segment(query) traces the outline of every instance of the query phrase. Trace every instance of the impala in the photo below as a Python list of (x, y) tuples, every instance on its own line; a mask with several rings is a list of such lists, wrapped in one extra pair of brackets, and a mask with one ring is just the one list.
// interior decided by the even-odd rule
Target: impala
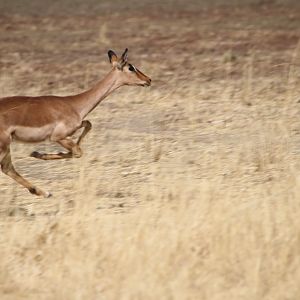
[[(12, 163), (10, 149), (10, 145), (13, 140), (17, 140), (23, 142), (35, 143), (47, 140), (58, 143), (68, 151), (50, 154), (33, 151), (30, 156), (38, 159), (47, 160), (70, 158), (74, 157), (78, 158), (82, 156), (81, 144), (83, 139), (91, 129), (92, 125), (85, 117), (107, 96), (116, 89), (124, 85), (129, 85), (150, 86), (152, 80), (127, 61), (127, 57), (128, 49), (126, 49), (120, 58), (111, 50), (108, 51), (108, 55), (112, 68), (108, 74), (92, 88), (80, 94), (62, 97), (58, 96), (40, 96), (36, 97), (20, 96), (7, 97), (0, 99), (0, 162), (1, 168), (4, 173), (29, 190), (30, 193), (40, 196), (50, 197), (51, 193), (43, 191), (21, 176), (15, 169)], [(72, 140), (72, 135), (82, 127), (83, 130), (77, 141)]]

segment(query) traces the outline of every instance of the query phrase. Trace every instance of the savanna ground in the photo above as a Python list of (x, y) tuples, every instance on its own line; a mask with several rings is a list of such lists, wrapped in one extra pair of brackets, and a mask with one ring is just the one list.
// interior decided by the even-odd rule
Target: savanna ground
[(49, 94), (66, 95), (81, 92), (103, 77), (110, 69), (106, 53), (111, 48), (120, 53), (128, 46), (130, 61), (153, 79), (152, 88), (124, 87), (107, 98), (88, 118), (93, 124), (93, 129), (83, 145), (84, 155), (81, 159), (47, 162), (28, 157), (32, 150), (53, 151), (60, 149), (50, 144), (28, 145), (14, 144), (12, 148), (16, 169), (40, 187), (53, 192), (54, 196), (48, 199), (34, 197), (7, 177), (1, 174), (0, 233), (0, 299), (279, 299), (300, 299), (300, 43), (300, 5), (286, 1), (133, 1), (2, 1), (0, 5), (0, 96)]

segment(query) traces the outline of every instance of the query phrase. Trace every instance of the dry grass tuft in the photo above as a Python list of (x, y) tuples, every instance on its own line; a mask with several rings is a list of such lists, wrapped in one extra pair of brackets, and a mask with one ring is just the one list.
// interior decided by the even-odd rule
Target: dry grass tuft
[[(52, 145), (13, 145), (13, 160), (21, 173), (41, 187), (46, 187), (54, 193), (54, 198), (45, 200), (33, 197), (6, 177), (1, 175), (0, 232), (0, 299), (227, 299), (300, 299), (300, 239), (299, 114), (299, 47), (298, 12), (289, 6), (269, 5), (266, 11), (264, 4), (232, 7), (214, 6), (202, 10), (195, 1), (190, 1), (183, 11), (167, 1), (161, 11), (143, 5), (107, 17), (101, 14), (92, 18), (86, 15), (61, 17), (61, 13), (48, 17), (11, 15), (0, 20), (1, 60), (0, 91), (4, 94), (66, 94), (78, 92), (92, 84), (108, 70), (106, 58), (99, 53), (105, 53), (108, 44), (122, 50), (125, 42), (136, 46), (131, 49), (132, 61), (154, 79), (151, 89), (128, 88), (118, 91), (98, 107), (90, 117), (94, 128), (84, 144), (84, 158), (57, 162), (43, 162), (27, 157), (32, 150), (51, 151), (58, 150)], [(119, 23), (127, 23), (120, 33)], [(112, 9), (111, 3), (102, 9)]]

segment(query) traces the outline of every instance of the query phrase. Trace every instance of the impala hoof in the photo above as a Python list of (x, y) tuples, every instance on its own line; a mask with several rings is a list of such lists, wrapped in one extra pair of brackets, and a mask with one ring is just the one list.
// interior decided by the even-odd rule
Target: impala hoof
[(45, 193), (44, 197), (47, 198), (49, 198), (53, 196), (52, 193), (48, 192), (45, 192)]
[(30, 155), (30, 157), (39, 158), (41, 158), (42, 154), (36, 151), (33, 151)]
[(30, 193), (38, 196), (43, 196), (44, 198), (48, 198), (52, 196), (53, 195), (49, 192), (45, 192), (39, 189), (34, 187), (31, 187), (28, 189)]

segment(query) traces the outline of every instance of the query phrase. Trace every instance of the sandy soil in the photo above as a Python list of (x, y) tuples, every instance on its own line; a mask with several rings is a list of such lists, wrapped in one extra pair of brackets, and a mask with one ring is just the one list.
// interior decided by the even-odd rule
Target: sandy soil
[[(99, 221), (104, 227), (120, 218), (128, 226), (126, 235), (133, 235), (136, 224), (144, 224), (142, 235), (155, 234), (161, 238), (153, 239), (153, 249), (167, 237), (175, 236), (196, 255), (191, 258), (195, 264), (189, 264), (189, 255), (177, 243), (174, 252), (162, 252), (162, 257), (179, 268), (162, 267), (161, 280), (169, 289), (160, 289), (159, 281), (139, 268), (137, 274), (148, 277), (149, 285), (140, 284), (138, 279), (132, 276), (125, 280), (126, 268), (132, 267), (116, 260), (109, 266), (98, 261), (101, 270), (119, 268), (119, 274), (107, 279), (105, 271), (97, 275), (105, 288), (98, 290), (95, 285), (86, 287), (87, 295), (75, 288), (78, 299), (297, 299), (300, 293), (294, 280), (299, 279), (299, 234), (295, 236), (299, 223), (300, 103), (299, 66), (300, 10), (296, 3), (269, 1), (246, 1), (241, 4), (218, 2), (200, 4), (196, 1), (156, 3), (152, 1), (104, 2), (91, 0), (83, 2), (56, 2), (45, 7), (38, 1), (25, 2), (15, 1), (0, 3), (0, 88), (1, 96), (54, 94), (63, 95), (78, 93), (91, 86), (108, 72), (110, 68), (106, 53), (111, 48), (120, 53), (128, 46), (130, 60), (153, 80), (152, 88), (124, 87), (107, 98), (88, 118), (93, 124), (93, 128), (84, 145), (84, 158), (50, 163), (27, 157), (32, 150), (53, 151), (60, 148), (47, 143), (36, 145), (14, 144), (12, 148), (15, 165), (22, 174), (43, 188), (49, 189), (55, 195), (49, 200), (36, 198), (5, 176), (1, 175), (0, 221), (2, 234), (1, 243), (7, 246), (7, 239), (16, 232), (16, 241), (11, 239), (11, 247), (22, 249), (40, 234), (39, 228), (47, 228), (42, 232), (48, 239), (54, 221), (68, 233), (67, 218), (77, 217), (70, 224)], [(39, 275), (30, 269), (20, 272), (25, 253), (13, 252), (3, 246), (5, 256), (16, 262), (1, 261), (4, 268), (14, 280), (12, 286), (2, 279), (2, 294), (15, 300), (25, 291), (30, 299), (40, 297), (39, 281), (51, 262), (47, 253), (33, 263), (40, 271)], [(252, 262), (246, 265), (240, 262), (248, 257), (247, 250), (265, 246), (275, 251), (258, 254), (261, 264), (269, 253), (270, 264), (267, 268), (279, 276), (272, 275), (273, 282), (264, 268), (252, 270)], [(162, 223), (151, 220), (161, 212), (172, 211), (172, 207), (177, 209), (180, 220), (194, 219), (194, 223), (180, 223), (176, 216), (168, 213), (165, 220), (178, 221), (178, 231), (166, 227), (161, 236), (153, 228)], [(186, 261), (187, 271), (205, 269), (211, 282), (205, 282), (205, 274), (195, 272), (175, 279), (170, 275), (182, 268), (173, 262), (177, 256)], [(223, 240), (228, 247), (219, 252), (215, 248), (205, 247), (201, 239), (207, 232), (215, 240)], [(112, 231), (103, 230), (102, 242), (117, 256), (128, 248), (109, 243), (105, 239)], [(74, 232), (72, 243), (65, 242), (72, 249), (79, 245), (81, 256), (90, 244), (94, 233), (90, 232), (84, 245), (75, 243), (78, 238)], [(53, 287), (45, 294), (47, 299), (74, 299), (74, 294), (61, 294)], [(151, 262), (151, 251), (144, 244), (145, 258), (139, 262), (149, 266), (162, 259), (155, 256)], [(286, 243), (283, 256), (277, 253), (280, 269), (272, 263), (280, 243)], [(52, 240), (47, 246), (63, 252), (64, 245)], [(62, 275), (77, 258), (67, 260), (64, 268), (55, 270)], [(193, 234), (196, 226), (202, 233), (190, 242), (188, 236)], [(208, 254), (212, 254), (210, 263), (201, 265), (200, 260)], [(243, 267), (230, 273), (229, 261)], [(252, 279), (238, 280), (248, 269)], [(28, 251), (30, 256), (39, 252), (38, 244)], [(33, 228), (25, 238), (21, 226)], [(228, 258), (228, 252), (242, 251), (239, 256)], [(243, 240), (243, 236), (255, 237), (251, 245)], [(133, 252), (139, 253), (139, 241), (138, 237)], [(265, 245), (259, 237), (267, 235), (269, 240)], [(90, 219), (81, 216), (80, 211), (91, 215)], [(223, 233), (222, 223), (230, 224)], [(10, 224), (16, 224), (13, 231), (8, 230)], [(45, 276), (49, 286), (53, 278)], [(72, 290), (74, 286), (70, 282), (66, 285)], [(134, 219), (139, 214), (146, 219)], [(89, 273), (85, 269), (81, 276)]]

